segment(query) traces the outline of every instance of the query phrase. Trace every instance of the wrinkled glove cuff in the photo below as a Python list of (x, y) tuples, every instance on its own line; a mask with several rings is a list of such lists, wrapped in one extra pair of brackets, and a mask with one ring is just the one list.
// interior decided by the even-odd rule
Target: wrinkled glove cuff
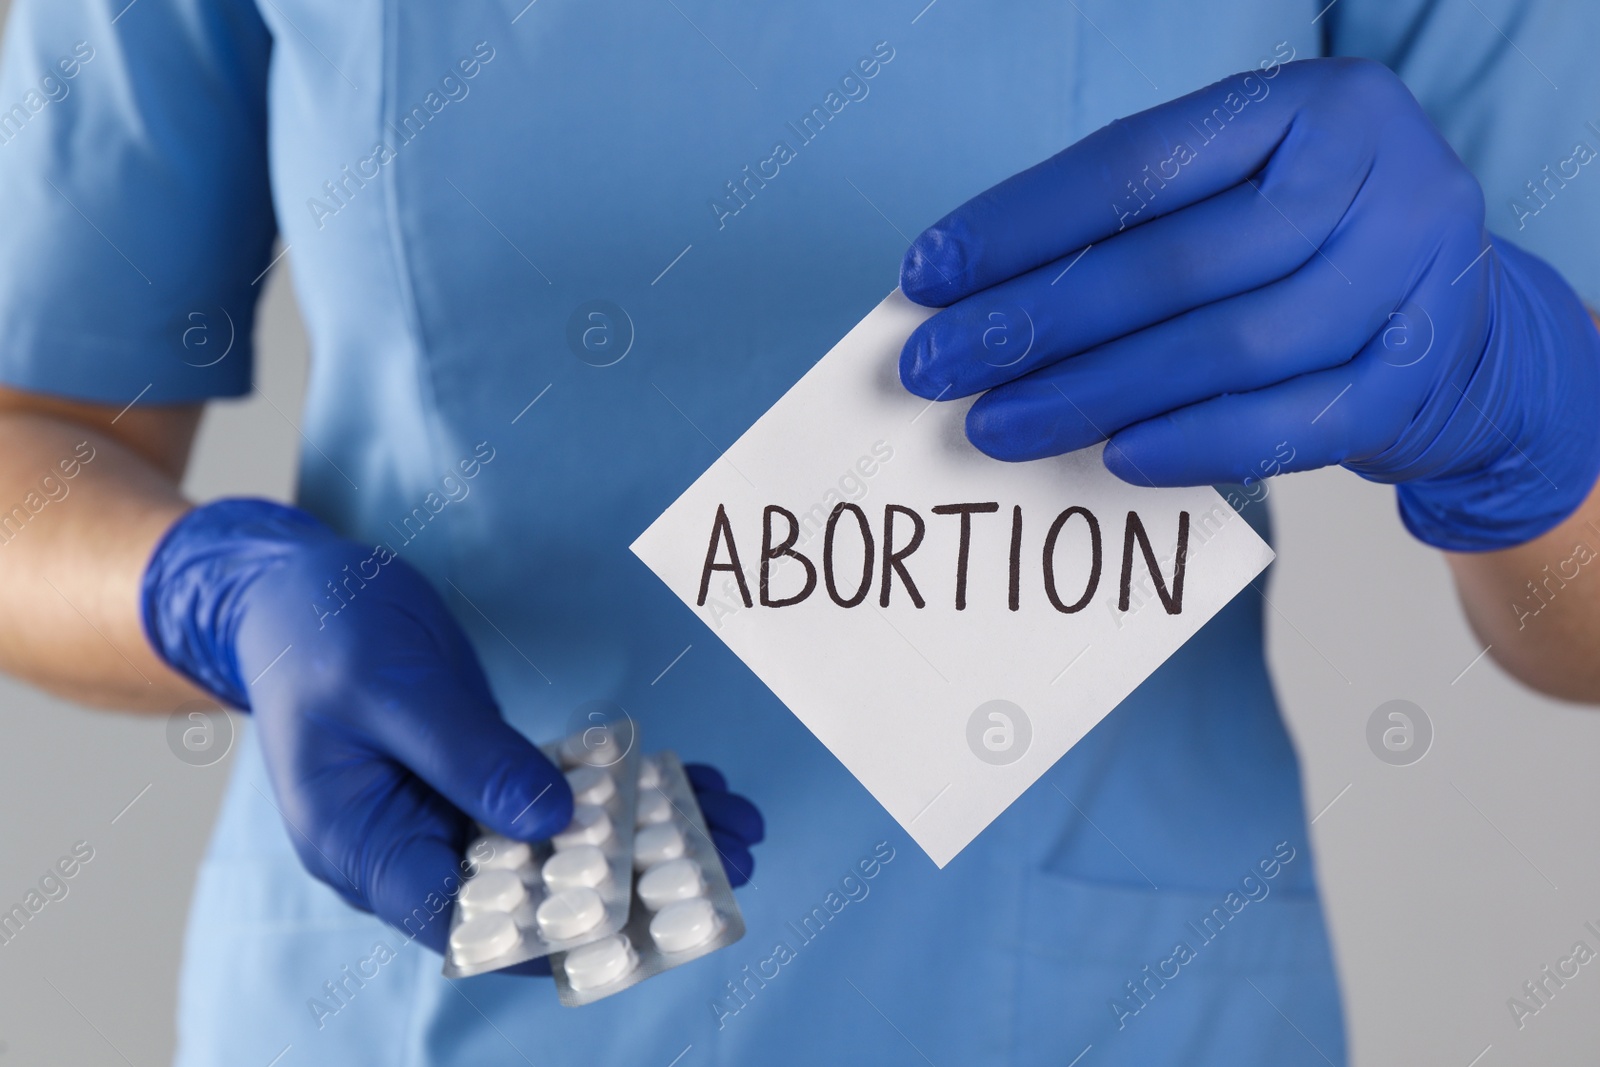
[(1399, 484), (1397, 496), (1402, 521), (1413, 535), (1436, 548), (1459, 552), (1495, 551), (1531, 541), (1560, 524), (1586, 500), (1600, 473), (1600, 332), (1581, 301), (1554, 269), (1533, 255), (1495, 237), (1496, 308), (1486, 354), (1459, 397), (1448, 428), (1432, 448), (1461, 450), (1443, 472)]
[(193, 509), (171, 526), (153, 551), (141, 581), (141, 617), (148, 642), (168, 665), (225, 703), (249, 711), (248, 683), (241, 676), (234, 647), (248, 589), (260, 578), (283, 564), (289, 555), (306, 544), (338, 539), (332, 530), (305, 511), (262, 499), (238, 498), (217, 501)]

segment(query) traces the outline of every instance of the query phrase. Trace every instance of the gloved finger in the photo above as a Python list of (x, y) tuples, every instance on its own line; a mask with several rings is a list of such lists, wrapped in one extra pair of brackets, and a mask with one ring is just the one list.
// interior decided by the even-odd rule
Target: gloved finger
[(727, 791), (728, 786), (725, 778), (721, 772), (708, 764), (698, 763), (688, 763), (683, 765), (686, 776), (697, 793), (704, 791)]
[[(1322, 245), (1336, 230), (1371, 170), (1371, 146), (1352, 145), (1349, 138), (1307, 142), (1305, 135), (1291, 133), (1262, 175), (1192, 207), (1110, 238), (1082, 255), (1068, 257), (965, 298), (918, 325), (903, 347), (900, 368), (905, 388), (926, 399), (953, 399), (994, 387), (1045, 366), (1209, 304), (1252, 291), (1292, 275), (1313, 261), (1330, 268), (1341, 285), (1351, 287), (1350, 274), (1360, 274), (1349, 244), (1363, 242), (1365, 234), (1346, 235), (1344, 254)], [(1384, 259), (1390, 276), (1405, 264), (1403, 250), (1391, 248)], [(1361, 291), (1371, 292), (1375, 282), (1364, 277)], [(1350, 259), (1343, 275), (1336, 264)]]
[(1362, 471), (1374, 463), (1386, 480), (1427, 477), (1475, 435), (1504, 433), (1485, 418), (1451, 418), (1457, 408), (1472, 408), (1477, 416), (1497, 385), (1493, 379), (1479, 379), (1476, 360), (1448, 360), (1448, 354), (1476, 341), (1481, 325), (1467, 317), (1435, 318), (1426, 309), (1448, 307), (1448, 295), (1464, 278), (1454, 265), (1473, 261), (1473, 232), (1466, 231), (1437, 249), (1435, 260), (1448, 268), (1426, 270), (1401, 309), (1348, 363), (1295, 377), (1266, 389), (1212, 398), (1133, 425), (1113, 435), (1104, 455), (1106, 467), (1132, 484), (1167, 486), (1237, 482), (1257, 475), (1263, 462), (1280, 455), (1280, 444), (1293, 448), (1293, 459), (1270, 464), (1286, 473), (1338, 463)]
[[(302, 670), (322, 674), (317, 686), (343, 706), (337, 714), (314, 717), (339, 731), (370, 739), (373, 748), (408, 768), (469, 816), (509, 837), (532, 841), (550, 836), (571, 821), (571, 792), (559, 770), (534, 746), (502, 720), (469, 642), (425, 578), (411, 567), (402, 564), (387, 570), (380, 592), (353, 598), (336, 631), (340, 639), (321, 640), (312, 630), (300, 644)], [(253, 692), (252, 700), (297, 700), (306, 678), (271, 672)], [(302, 582), (336, 562), (308, 552), (297, 562)], [(345, 635), (353, 631), (382, 646), (368, 649)], [(288, 711), (286, 722), (300, 721), (300, 711)]]
[(728, 791), (726, 779), (720, 771), (708, 764), (693, 763), (685, 765), (685, 770), (707, 823), (711, 829), (723, 831), (739, 839), (748, 845), (758, 843), (764, 838), (764, 820), (755, 805), (745, 797)]
[(285, 820), (286, 829), (290, 836), (292, 845), (302, 865), (310, 874), (333, 890), (351, 907), (361, 912), (372, 913), (373, 909), (367, 900), (365, 889), (353, 880), (353, 875), (332, 861), (308, 835)]
[[(941, 307), (1122, 231), (1209, 198), (1259, 172), (1276, 149), (1303, 102), (1330, 77), (1329, 61), (1283, 65), (1271, 79), (1258, 72), (1235, 75), (1188, 95), (1108, 125), (1040, 164), (1009, 178), (959, 207), (915, 239), (902, 264), (901, 288), (915, 303)], [(1330, 106), (1362, 107), (1366, 101), (1351, 101)]]
[(1403, 279), (1381, 277), (1379, 269), (1361, 273), (1349, 284), (1330, 260), (1315, 256), (1302, 270), (1281, 282), (1192, 311), (1004, 384), (980, 397), (966, 415), (968, 439), (984, 453), (1001, 460), (1020, 461), (1061, 454), (1098, 442), (1131, 425), (1222, 394), (1258, 390), (1299, 375), (1347, 363), (1378, 334), (1395, 347), (1394, 358), (1399, 362), (1405, 334), (1390, 327), (1404, 320), (1388, 293), (1403, 284)]
[(1259, 477), (1262, 461), (1274, 457), (1285, 442), (1293, 449), (1293, 459), (1279, 465), (1285, 474), (1340, 463), (1380, 450), (1414, 407), (1410, 388), (1394, 389), (1375, 383), (1380, 374), (1423, 380), (1416, 367), (1399, 368), (1366, 357), (1365, 353), (1349, 365), (1304, 375), (1264, 390), (1218, 397), (1136, 424), (1112, 436), (1103, 455), (1107, 470), (1131, 484), (1150, 486), (1190, 486), (1232, 482)]
[(697, 798), (708, 827), (714, 831), (720, 831), (738, 840), (747, 846), (756, 844), (764, 840), (764, 819), (754, 804), (743, 796), (725, 791), (697, 791)]
[(517, 840), (544, 840), (569, 824), (573, 807), (572, 792), (561, 771), (533, 744), (503, 720), (494, 705), (485, 703), (441, 670), (416, 681), (376, 722), (389, 751), (457, 807), (490, 829)]
[(731, 886), (736, 887), (746, 884), (750, 880), (754, 867), (754, 859), (749, 849), (738, 840), (720, 831), (713, 830), (711, 835)]
[(367, 866), (368, 896), (377, 915), (437, 953), (444, 953), (448, 938), (451, 914), (463, 879), (460, 835), (447, 830), (446, 803), (438, 799), (427, 822), (414, 823), (393, 807), (373, 828), (373, 839), (367, 847), (373, 858)]
[(433, 950), (442, 953), (447, 940), (451, 910), (463, 877), (461, 847), (469, 825), (460, 812), (402, 767), (386, 760), (368, 759), (341, 767), (337, 791), (280, 806), (298, 855), (309, 871), (354, 905), (371, 912)]

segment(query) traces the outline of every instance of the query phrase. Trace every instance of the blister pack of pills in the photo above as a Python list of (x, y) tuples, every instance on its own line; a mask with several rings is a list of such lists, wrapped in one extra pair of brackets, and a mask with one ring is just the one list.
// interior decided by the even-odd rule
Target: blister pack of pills
[(466, 853), (476, 872), (463, 883), (456, 901), (443, 974), (454, 979), (496, 970), (613, 935), (629, 918), (640, 758), (634, 724), (626, 719), (590, 727), (542, 750), (565, 770), (576, 802), (569, 826), (548, 840), (531, 844), (489, 833), (473, 842)]
[(631, 915), (622, 931), (550, 957), (561, 1004), (579, 1007), (622, 991), (642, 981), (738, 941), (746, 931), (742, 915), (682, 764), (672, 752), (666, 750), (641, 761), (634, 846)]

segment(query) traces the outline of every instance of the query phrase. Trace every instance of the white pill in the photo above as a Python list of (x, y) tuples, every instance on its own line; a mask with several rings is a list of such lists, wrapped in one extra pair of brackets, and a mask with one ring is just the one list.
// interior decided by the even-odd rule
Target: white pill
[(527, 890), (518, 872), (507, 870), (488, 870), (465, 882), (460, 892), (459, 904), (469, 912), (493, 911), (511, 914), (527, 897)]
[(546, 898), (537, 908), (535, 919), (540, 930), (547, 939), (554, 941), (568, 940), (591, 930), (601, 922), (605, 914), (603, 902), (595, 890), (588, 887), (577, 887), (557, 892)]
[(542, 873), (545, 884), (553, 891), (582, 886), (595, 887), (605, 882), (610, 876), (610, 867), (604, 854), (598, 847), (591, 845), (579, 845), (555, 853), (543, 864)]
[(645, 759), (640, 762), (638, 781), (639, 790), (654, 789), (660, 786), (661, 780), (661, 774), (659, 766), (654, 759)]
[(490, 834), (479, 838), (469, 847), (466, 857), (480, 869), (512, 869), (522, 867), (531, 861), (531, 850), (527, 843), (509, 839), (499, 835)]
[(467, 918), (455, 927), (450, 936), (450, 948), (454, 960), (460, 965), (472, 965), (488, 961), (507, 953), (517, 944), (519, 937), (517, 926), (510, 916), (498, 911), (488, 911)]
[(636, 826), (646, 826), (669, 821), (673, 815), (673, 806), (668, 797), (658, 789), (647, 789), (639, 794), (636, 810)]
[(640, 830), (635, 837), (634, 850), (634, 865), (636, 870), (642, 870), (683, 855), (685, 851), (685, 841), (682, 833), (676, 825), (670, 822), (651, 825)]
[(573, 990), (586, 990), (610, 984), (628, 974), (637, 963), (637, 958), (627, 937), (620, 933), (580, 947), (567, 954), (562, 964), (570, 986)]
[(672, 903), (702, 895), (705, 885), (700, 867), (693, 859), (682, 857), (652, 866), (638, 877), (636, 887), (640, 901), (651, 911), (658, 911)]
[(608, 726), (594, 726), (568, 738), (561, 744), (560, 753), (563, 764), (568, 767), (583, 765), (598, 767), (612, 766), (620, 760), (623, 753), (614, 731)]
[(602, 805), (608, 802), (616, 793), (615, 781), (606, 770), (600, 767), (581, 766), (568, 773), (566, 777), (575, 799), (579, 804)]
[(654, 916), (649, 925), (651, 937), (663, 952), (671, 953), (682, 952), (709, 941), (720, 929), (720, 920), (712, 904), (704, 898), (697, 897), (669, 905)]
[(551, 838), (554, 849), (561, 850), (581, 845), (599, 845), (611, 837), (613, 830), (611, 819), (604, 809), (592, 805), (580, 804), (575, 806), (573, 817), (567, 828)]

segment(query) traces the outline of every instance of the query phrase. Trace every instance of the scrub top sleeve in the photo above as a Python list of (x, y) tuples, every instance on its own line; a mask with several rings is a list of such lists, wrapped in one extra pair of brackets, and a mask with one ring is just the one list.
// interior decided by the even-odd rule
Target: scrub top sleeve
[(247, 393), (251, 386), (251, 336), (260, 275), (268, 264), (275, 231), (267, 164), (266, 90), (271, 38), (251, 0), (18, 0), (6, 29), (0, 80), (0, 385), (109, 404), (190, 402)]
[(1600, 21), (1594, 17), (1593, 3), (1555, 0), (1343, 0), (1328, 12), (1330, 53), (1376, 58), (1399, 73), (1485, 189), (1488, 228), (1548, 260), (1559, 269), (1591, 308), (1600, 308), (1600, 62)]

